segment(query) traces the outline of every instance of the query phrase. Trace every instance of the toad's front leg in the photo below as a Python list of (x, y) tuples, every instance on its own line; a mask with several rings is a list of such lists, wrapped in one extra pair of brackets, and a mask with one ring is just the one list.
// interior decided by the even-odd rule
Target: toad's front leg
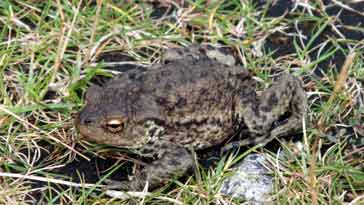
[(164, 184), (168, 183), (172, 179), (174, 179), (183, 176), (187, 171), (193, 167), (193, 158), (191, 154), (183, 147), (175, 144), (169, 143), (168, 144), (164, 143), (163, 145), (152, 148), (155, 149), (159, 149), (158, 154), (158, 159), (147, 165), (137, 174), (129, 181), (125, 181), (120, 184), (119, 188), (126, 190), (130, 190), (141, 191), (145, 186), (147, 181), (149, 189), (152, 189)]

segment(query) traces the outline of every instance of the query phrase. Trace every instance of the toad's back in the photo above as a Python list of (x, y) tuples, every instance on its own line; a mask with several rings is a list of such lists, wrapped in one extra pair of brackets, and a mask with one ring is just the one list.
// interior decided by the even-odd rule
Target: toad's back
[[(145, 123), (155, 127), (149, 129), (162, 129), (157, 136), (150, 136), (157, 140), (166, 140), (187, 146), (192, 146), (196, 149), (200, 149), (212, 146), (221, 142), (231, 134), (236, 131), (236, 127), (238, 122), (235, 118), (235, 100), (239, 91), (246, 91), (250, 90), (254, 94), (253, 82), (249, 73), (241, 68), (236, 67), (226, 66), (216, 61), (201, 55), (198, 60), (194, 57), (185, 58), (160, 65), (145, 72), (138, 72), (132, 71), (114, 80), (106, 86), (103, 98), (118, 99), (119, 104), (116, 109), (123, 109), (122, 113), (127, 113), (129, 120), (133, 120), (135, 124)], [(148, 132), (148, 134), (155, 134), (155, 132)]]

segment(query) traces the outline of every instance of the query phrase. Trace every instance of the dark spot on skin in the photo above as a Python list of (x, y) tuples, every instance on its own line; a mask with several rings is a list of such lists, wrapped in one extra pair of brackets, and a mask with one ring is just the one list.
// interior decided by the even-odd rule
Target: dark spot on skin
[(205, 118), (199, 121), (194, 119), (186, 122), (175, 122), (177, 128), (178, 127), (183, 127), (187, 129), (193, 128), (195, 127), (199, 127), (207, 123), (208, 118)]
[(186, 99), (182, 97), (178, 97), (178, 99), (175, 105), (175, 106), (180, 107), (188, 105), (187, 104), (187, 100)]
[(291, 92), (292, 96), (295, 96), (296, 95), (296, 91), (294, 90)]
[(140, 84), (140, 82), (144, 82), (144, 78), (143, 75), (136, 75), (135, 80), (139, 82)]
[(256, 130), (263, 131), (263, 126), (261, 125), (256, 125), (255, 128)]
[(128, 77), (130, 80), (134, 80), (136, 76), (136, 74), (134, 73), (132, 73), (128, 75)]
[(204, 71), (200, 72), (200, 77), (203, 78), (207, 76), (208, 76), (208, 72), (207, 71)]
[(272, 113), (271, 118), (277, 120), (278, 118), (277, 114), (273, 114)]
[(155, 75), (155, 79), (157, 82), (161, 81), (161, 79), (159, 75)]
[(241, 90), (240, 95), (242, 97), (240, 97), (242, 101), (242, 103), (246, 104), (247, 103), (254, 103), (255, 101), (255, 91), (247, 87), (243, 87)]
[(192, 55), (191, 58), (192, 56), (192, 65), (194, 65), (198, 64), (199, 60), (200, 59), (195, 58), (194, 59)]
[(178, 166), (180, 163), (178, 160), (174, 159), (170, 159), (168, 163), (170, 166)]
[(293, 103), (292, 113), (293, 112), (298, 113), (302, 113), (303, 112), (303, 108), (302, 106), (301, 108), (299, 103)]
[(272, 94), (269, 99), (268, 103), (273, 106), (276, 106), (278, 103), (278, 99), (276, 95), (274, 94)]
[(200, 89), (200, 96), (204, 96), (208, 93), (208, 89), (204, 88), (201, 88), (203, 89)]
[(183, 53), (181, 49), (177, 49), (178, 56), (179, 55), (183, 55)]
[(166, 98), (160, 97), (156, 97), (156, 102), (161, 105), (166, 105), (167, 103), (167, 102)]
[(142, 151), (143, 154), (148, 154), (153, 153), (156, 151), (152, 148), (143, 148)]
[(236, 74), (236, 76), (239, 80), (244, 81), (248, 81), (252, 80), (251, 76), (246, 74), (247, 73), (243, 73), (239, 74)]
[(197, 50), (201, 53), (205, 54), (206, 53), (205, 50), (206, 49), (200, 48)]
[(260, 117), (260, 113), (258, 107), (259, 106), (253, 105), (252, 104), (252, 109), (254, 113), (257, 117)]
[(164, 70), (160, 72), (160, 73), (162, 77), (169, 76), (171, 75), (171, 72), (168, 70)]
[(164, 143), (161, 145), (161, 149), (164, 150), (165, 150), (169, 149), (169, 145)]
[(165, 89), (170, 90), (172, 89), (172, 85), (170, 83), (166, 83), (165, 85)]
[(180, 150), (176, 150), (174, 154), (176, 154), (174, 156), (179, 159), (180, 158), (181, 158), (185, 157), (186, 153), (186, 152), (179, 149)]
[(222, 122), (219, 118), (216, 123), (219, 127), (223, 127), (223, 123), (225, 122)]
[(261, 118), (263, 122), (267, 121), (267, 116), (265, 115), (264, 114)]
[(271, 112), (272, 108), (271, 106), (267, 105), (265, 106), (260, 107), (261, 111), (266, 112)]

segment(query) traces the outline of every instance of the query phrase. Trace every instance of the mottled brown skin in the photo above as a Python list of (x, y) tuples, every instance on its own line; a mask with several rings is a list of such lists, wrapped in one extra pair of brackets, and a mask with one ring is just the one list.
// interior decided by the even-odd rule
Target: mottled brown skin
[[(112, 80), (102, 87), (93, 86), (87, 91), (86, 98), (87, 104), (79, 113), (76, 121), (76, 125), (84, 137), (95, 142), (128, 148), (143, 156), (154, 159), (151, 164), (146, 166), (130, 181), (122, 182), (122, 189), (142, 190), (147, 180), (152, 188), (167, 182), (171, 179), (182, 175), (194, 165), (189, 149), (199, 150), (223, 143), (232, 136), (241, 133), (244, 129), (247, 134), (241, 135), (239, 145), (265, 143), (276, 137), (289, 134), (300, 129), (302, 118), (306, 111), (306, 97), (300, 81), (292, 75), (285, 74), (269, 88), (257, 96), (255, 83), (250, 73), (245, 69), (223, 62), (221, 56), (215, 59), (209, 52), (209, 48), (193, 46), (188, 48), (178, 49), (171, 49), (164, 54), (162, 63), (154, 65), (146, 72), (136, 71), (130, 71)], [(280, 120), (281, 116), (288, 116), (285, 120)]]

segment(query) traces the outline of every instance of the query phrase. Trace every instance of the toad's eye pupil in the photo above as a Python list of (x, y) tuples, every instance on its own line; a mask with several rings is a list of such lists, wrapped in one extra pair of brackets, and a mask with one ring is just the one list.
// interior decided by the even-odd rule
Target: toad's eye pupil
[(117, 128), (122, 125), (120, 124), (108, 124), (109, 127), (113, 128)]

